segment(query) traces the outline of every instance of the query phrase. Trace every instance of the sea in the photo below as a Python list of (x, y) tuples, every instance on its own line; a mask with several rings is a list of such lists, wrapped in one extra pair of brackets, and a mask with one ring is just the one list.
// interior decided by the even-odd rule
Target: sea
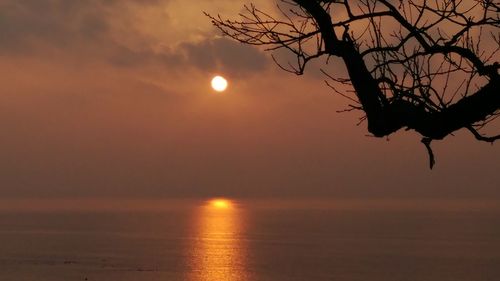
[(500, 281), (500, 202), (492, 200), (444, 199), (249, 199), (113, 199), (2, 199), (0, 203), (0, 281), (69, 281), (74, 280), (119, 281), (377, 281)]

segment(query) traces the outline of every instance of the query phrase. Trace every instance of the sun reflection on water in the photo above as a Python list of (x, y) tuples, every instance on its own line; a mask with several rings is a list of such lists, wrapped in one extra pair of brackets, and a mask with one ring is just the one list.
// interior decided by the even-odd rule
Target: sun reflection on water
[(214, 199), (207, 202), (204, 206), (200, 208), (198, 215), (197, 234), (197, 242), (193, 246), (194, 260), (192, 265), (195, 273), (192, 281), (240, 281), (247, 280), (247, 274), (245, 270), (244, 247), (241, 237), (242, 227), (242, 219), (240, 210), (236, 207), (235, 203), (226, 199)]

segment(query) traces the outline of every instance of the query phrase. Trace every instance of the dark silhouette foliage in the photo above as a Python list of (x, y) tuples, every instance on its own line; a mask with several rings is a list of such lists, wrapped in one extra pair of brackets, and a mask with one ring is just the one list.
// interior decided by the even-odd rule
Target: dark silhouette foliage
[(477, 140), (494, 143), (500, 136), (485, 136), (479, 131), (500, 115), (499, 67), (500, 33), (500, 2), (493, 0), (332, 0), (328, 1), (312, 0), (280, 0), (273, 13), (261, 10), (254, 5), (246, 6), (239, 20), (226, 20), (219, 15), (210, 17), (214, 25), (226, 35), (245, 44), (263, 46), (270, 51), (284, 49), (295, 55), (296, 61), (284, 64), (273, 56), (278, 66), (287, 71), (301, 75), (311, 61), (323, 58), (327, 63), (333, 60), (342, 62), (345, 66), (347, 77), (338, 77), (323, 69), (328, 86), (349, 100), (349, 108), (345, 111), (362, 110), (365, 115), (360, 119), (367, 122), (369, 132), (377, 137), (385, 137), (401, 129), (414, 130), (420, 134), (429, 154), (431, 169), (435, 163), (430, 142), (442, 139), (458, 130), (463, 129), (470, 131)]

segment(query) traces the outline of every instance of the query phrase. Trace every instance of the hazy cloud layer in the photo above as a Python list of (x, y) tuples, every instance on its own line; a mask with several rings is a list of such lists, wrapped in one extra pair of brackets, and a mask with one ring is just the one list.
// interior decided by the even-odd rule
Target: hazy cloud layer
[[(438, 163), (434, 171), (429, 171), (425, 149), (416, 135), (397, 134), (389, 141), (366, 137), (366, 122), (357, 127), (359, 114), (337, 114), (336, 110), (344, 109), (348, 101), (334, 94), (314, 75), (294, 76), (269, 66), (269, 59), (255, 48), (240, 45), (218, 35), (201, 11), (236, 16), (244, 2), (230, 0), (197, 1), (168, 0), (0, 0), (0, 182), (0, 196), (7, 197), (64, 197), (97, 196), (166, 197), (190, 196), (407, 197), (498, 197), (500, 149), (479, 144), (462, 132), (434, 145)], [(208, 83), (215, 72), (222, 72), (232, 79), (227, 93), (215, 94)], [(259, 0), (257, 4), (265, 10), (273, 8), (275, 1)], [(331, 61), (329, 69), (340, 72), (335, 61)]]

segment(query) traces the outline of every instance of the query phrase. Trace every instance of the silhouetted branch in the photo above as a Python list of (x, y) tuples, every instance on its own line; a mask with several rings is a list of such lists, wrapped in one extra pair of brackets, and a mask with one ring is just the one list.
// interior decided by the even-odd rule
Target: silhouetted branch
[(434, 169), (433, 168), (435, 164), (435, 159), (433, 151), (430, 145), (433, 139), (424, 137), (421, 141), (425, 146), (429, 157), (429, 163), (430, 169)]
[(488, 137), (489, 136), (485, 136), (481, 135), (477, 130), (476, 131), (473, 127), (469, 126), (466, 128), (474, 135), (477, 140), (482, 141), (493, 143), (497, 140), (499, 140), (500, 139), (500, 135)]

